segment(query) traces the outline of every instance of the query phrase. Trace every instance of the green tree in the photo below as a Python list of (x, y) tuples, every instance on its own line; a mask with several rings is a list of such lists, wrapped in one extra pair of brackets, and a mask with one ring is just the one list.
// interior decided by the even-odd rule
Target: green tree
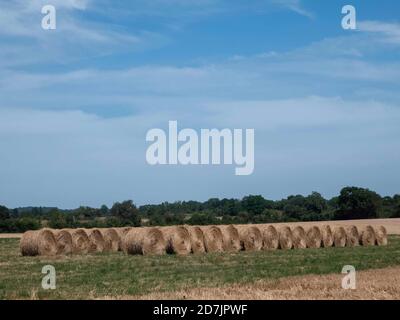
[(16, 230), (18, 232), (24, 232), (30, 230), (35, 230), (40, 229), (41, 226), (38, 220), (30, 217), (25, 217), (18, 219), (15, 224)]
[(0, 220), (5, 220), (10, 218), (10, 213), (8, 208), (4, 206), (0, 205)]
[(108, 207), (106, 205), (102, 205), (100, 209), (100, 213), (102, 216), (106, 216), (108, 215), (110, 211)]
[(140, 221), (139, 212), (135, 205), (133, 204), (132, 200), (128, 200), (121, 203), (118, 202), (113, 205), (110, 211), (111, 215), (119, 219), (125, 224), (135, 226), (139, 226), (141, 225)]
[(381, 204), (381, 197), (377, 193), (372, 191), (368, 189), (359, 188), (355, 187), (346, 187), (341, 190), (338, 202), (339, 209), (336, 211), (335, 218), (338, 219), (361, 219), (376, 218), (379, 209)]
[(265, 209), (266, 201), (261, 195), (249, 195), (251, 196), (244, 197), (242, 200), (242, 208), (249, 213), (255, 215), (261, 214), (264, 210)]

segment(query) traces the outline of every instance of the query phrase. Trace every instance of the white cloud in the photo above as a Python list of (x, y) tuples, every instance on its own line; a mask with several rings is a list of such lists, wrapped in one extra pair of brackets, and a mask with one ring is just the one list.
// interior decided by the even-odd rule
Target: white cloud
[(314, 18), (314, 14), (309, 11), (308, 11), (305, 9), (303, 7), (300, 0), (272, 0), (272, 2), (277, 4), (288, 9), (301, 15), (305, 16), (309, 18)]
[(375, 33), (380, 39), (382, 41), (394, 44), (400, 44), (400, 23), (389, 23), (378, 21), (363, 21), (358, 24), (358, 29), (363, 32)]
[[(141, 204), (169, 200), (196, 199), (206, 199), (214, 194), (218, 196), (241, 196), (262, 190), (265, 196), (276, 198), (292, 193), (307, 192), (317, 189), (323, 192), (336, 192), (345, 183), (364, 185), (384, 192), (400, 178), (397, 168), (400, 157), (399, 127), (400, 109), (396, 106), (369, 101), (350, 101), (339, 98), (310, 97), (297, 99), (253, 101), (219, 102), (203, 105), (202, 113), (182, 118), (178, 110), (167, 110), (163, 113), (153, 111), (137, 115), (108, 119), (76, 111), (54, 111), (0, 108), (0, 148), (5, 151), (0, 159), (0, 202), (11, 207), (19, 205), (55, 205), (68, 208), (84, 205), (98, 206), (130, 198)], [(256, 128), (256, 170), (254, 175), (241, 180), (234, 176), (231, 169), (223, 166), (179, 167), (173, 166), (149, 167), (145, 161), (146, 146), (145, 135), (148, 129), (159, 127), (166, 128), (168, 120), (178, 119), (178, 127), (211, 128)], [(380, 176), (382, 184), (377, 183), (371, 172)], [(187, 187), (196, 181), (196, 191)]]

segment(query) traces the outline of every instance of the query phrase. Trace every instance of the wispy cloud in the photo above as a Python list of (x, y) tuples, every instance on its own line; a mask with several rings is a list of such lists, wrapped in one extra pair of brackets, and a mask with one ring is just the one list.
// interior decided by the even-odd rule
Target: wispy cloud
[[(56, 0), (51, 2), (57, 9), (57, 30), (46, 31), (41, 28), (41, 7), (49, 2), (42, 0), (25, 1), (21, 0), (14, 0), (3, 4), (0, 13), (0, 57), (2, 61), (0, 66), (24, 64), (31, 62), (52, 62), (53, 58), (69, 60), (79, 57), (84, 58), (108, 54), (118, 51), (129, 52), (159, 45), (168, 42), (167, 38), (159, 34), (142, 29), (138, 29), (133, 32), (114, 24), (110, 25), (101, 20), (82, 19), (81, 13), (92, 8), (93, 2), (89, 0)], [(37, 52), (27, 58), (26, 52)], [(24, 56), (18, 53), (25, 51)], [(16, 52), (15, 56), (12, 52)]]
[(301, 15), (305, 16), (309, 18), (314, 18), (314, 14), (303, 7), (301, 3), (301, 0), (272, 0), (272, 2), (283, 7), (288, 9)]
[(378, 21), (363, 21), (358, 24), (358, 29), (363, 32), (373, 33), (378, 35), (380, 37), (381, 41), (390, 43), (395, 44), (400, 44), (400, 23), (389, 23)]

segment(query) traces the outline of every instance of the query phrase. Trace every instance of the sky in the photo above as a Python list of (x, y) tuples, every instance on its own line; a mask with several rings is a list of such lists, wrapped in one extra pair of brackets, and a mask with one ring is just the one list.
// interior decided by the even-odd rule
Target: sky
[[(0, 0), (0, 203), (11, 208), (22, 206), (54, 206), (71, 209), (80, 205), (95, 206), (131, 199), (138, 205), (167, 201), (196, 200), (203, 201), (213, 197), (239, 198), (251, 194), (260, 194), (269, 199), (280, 199), (292, 194), (306, 194), (317, 191), (327, 198), (337, 195), (342, 187), (350, 185), (370, 188), (385, 196), (399, 193), (400, 169), (400, 2), (396, 0), (351, 0), (150, 0)], [(235, 176), (234, 165), (150, 166), (146, 161), (146, 133), (153, 128), (167, 129), (169, 120), (177, 120), (179, 128), (238, 128), (255, 130), (255, 169), (251, 176)], [(342, 7), (349, 3), (357, 9), (357, 30), (345, 30), (341, 27)], [(57, 30), (43, 30), (41, 8), (48, 4), (55, 5), (57, 16)]]

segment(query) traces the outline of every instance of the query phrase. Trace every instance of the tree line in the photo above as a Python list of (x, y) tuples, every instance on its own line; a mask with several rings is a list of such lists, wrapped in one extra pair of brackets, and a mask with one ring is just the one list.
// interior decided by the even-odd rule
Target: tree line
[(330, 199), (326, 199), (316, 191), (307, 196), (299, 195), (292, 195), (284, 199), (275, 201), (266, 199), (260, 195), (250, 195), (240, 199), (224, 199), (212, 198), (204, 202), (194, 201), (180, 201), (172, 203), (165, 202), (160, 204), (137, 206), (130, 200), (114, 203), (110, 209), (105, 204), (99, 208), (86, 207), (82, 206), (76, 209), (68, 210), (45, 207), (30, 207), (10, 209), (0, 205), (0, 232), (21, 232), (38, 229), (43, 227), (58, 228), (76, 228), (138, 226), (189, 224), (194, 225), (264, 223), (361, 219), (386, 218), (400, 217), (400, 195), (382, 197), (377, 193), (368, 189), (353, 187), (346, 187), (341, 190), (339, 195)]

